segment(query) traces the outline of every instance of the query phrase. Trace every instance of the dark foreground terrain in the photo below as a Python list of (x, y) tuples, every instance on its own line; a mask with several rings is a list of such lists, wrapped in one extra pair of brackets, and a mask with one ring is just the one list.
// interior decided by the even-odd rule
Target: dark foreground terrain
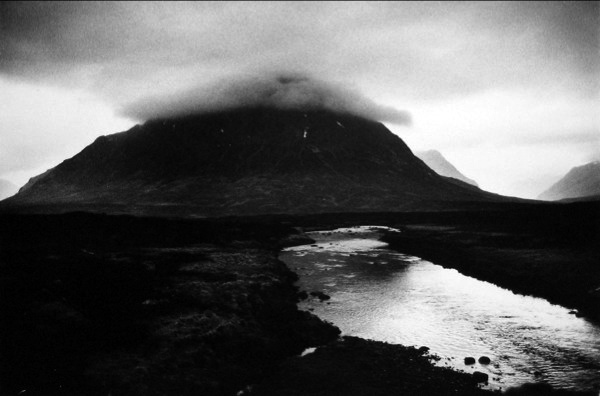
[(72, 394), (107, 395), (231, 395), (270, 372), (283, 358), (300, 353), (304, 348), (325, 343), (338, 337), (338, 329), (297, 308), (296, 275), (277, 259), (277, 241), (290, 230), (282, 226), (160, 220), (78, 214), (58, 216), (5, 216), (1, 218), (0, 285), (0, 331), (0, 394), (11, 395), (26, 390), (26, 395)]
[[(313, 216), (278, 216), (205, 220), (182, 220), (84, 214), (48, 215), (1, 215), (0, 224), (0, 395), (53, 395), (234, 395), (241, 391), (254, 395), (349, 395), (402, 394), (406, 395), (483, 394), (471, 376), (432, 366), (431, 357), (415, 349), (352, 338), (336, 341), (340, 330), (295, 307), (300, 292), (294, 285), (297, 276), (276, 258), (281, 246), (308, 242), (292, 227), (333, 228), (344, 225), (377, 224), (401, 228), (403, 232), (386, 236), (395, 247), (516, 290), (564, 301), (591, 315), (596, 314), (594, 287), (600, 286), (598, 263), (598, 204), (573, 204), (540, 206), (510, 206), (439, 213), (336, 214)], [(303, 358), (295, 357), (306, 348), (328, 344)], [(542, 387), (519, 394), (560, 394)]]

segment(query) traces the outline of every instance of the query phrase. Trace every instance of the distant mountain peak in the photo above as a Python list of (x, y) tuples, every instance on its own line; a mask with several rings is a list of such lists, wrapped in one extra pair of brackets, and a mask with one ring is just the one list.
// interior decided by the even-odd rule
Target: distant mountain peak
[(8, 180), (0, 179), (0, 200), (4, 199), (13, 195), (17, 192), (18, 188), (18, 187), (9, 181)]
[(562, 178), (545, 191), (538, 196), (539, 199), (548, 200), (557, 200), (577, 198), (592, 197), (600, 195), (600, 161), (595, 161), (573, 168)]
[(433, 149), (425, 151), (417, 152), (414, 154), (424, 162), (437, 173), (443, 176), (455, 178), (464, 182), (478, 187), (477, 182), (465, 176), (438, 151)]

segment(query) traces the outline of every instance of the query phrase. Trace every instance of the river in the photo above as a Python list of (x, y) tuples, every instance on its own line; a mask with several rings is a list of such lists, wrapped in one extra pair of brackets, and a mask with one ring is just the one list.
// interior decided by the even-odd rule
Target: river
[[(343, 334), (399, 344), (430, 347), (430, 352), (441, 357), (437, 364), (468, 372), (481, 371), (490, 374), (489, 389), (503, 389), (529, 382), (546, 382), (557, 388), (576, 390), (600, 389), (600, 327), (570, 313), (568, 308), (552, 304), (543, 299), (520, 295), (487, 282), (477, 280), (416, 257), (395, 252), (378, 240), (380, 234), (376, 227), (359, 227), (308, 233), (318, 243), (288, 248), (279, 257), (300, 276), (298, 285), (302, 291), (322, 291), (332, 298), (323, 302), (313, 297), (301, 303), (301, 307), (338, 326)], [(491, 364), (464, 365), (464, 357), (478, 357), (489, 356)]]

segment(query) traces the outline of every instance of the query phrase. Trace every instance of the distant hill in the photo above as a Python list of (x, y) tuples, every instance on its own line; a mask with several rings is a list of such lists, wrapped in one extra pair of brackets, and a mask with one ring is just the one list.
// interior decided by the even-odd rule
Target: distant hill
[(284, 110), (260, 107), (237, 109), (180, 118), (150, 120), (125, 132), (100, 137), (78, 154), (32, 180), (4, 205), (53, 207), (56, 211), (77, 210), (143, 214), (167, 214), (205, 216), (245, 215), (277, 213), (300, 213), (390, 211), (445, 208), (451, 202), (483, 202), (504, 201), (508, 199), (438, 175), (417, 158), (400, 138), (392, 133), (381, 123), (353, 115), (336, 113), (325, 110)]
[(596, 196), (600, 195), (600, 161), (596, 161), (581, 166), (572, 168), (564, 177), (538, 196), (539, 199), (548, 200), (555, 200), (574, 199), (581, 200), (586, 197), (592, 199)]
[(17, 186), (10, 182), (6, 180), (2, 179), (0, 179), (0, 200), (4, 199), (13, 195), (17, 192), (18, 188)]
[(437, 150), (430, 150), (426, 151), (417, 152), (414, 154), (437, 173), (443, 176), (455, 178), (464, 182), (478, 187), (477, 182), (465, 176), (454, 166)]

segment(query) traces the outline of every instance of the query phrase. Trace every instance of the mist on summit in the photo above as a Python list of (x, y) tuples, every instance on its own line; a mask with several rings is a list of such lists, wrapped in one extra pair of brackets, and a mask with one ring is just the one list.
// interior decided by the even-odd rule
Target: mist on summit
[(286, 73), (257, 75), (234, 76), (209, 85), (201, 85), (179, 92), (170, 93), (165, 95), (143, 98), (125, 106), (121, 111), (124, 116), (144, 120), (160, 118), (174, 118), (233, 109), (263, 107), (287, 110), (326, 110), (338, 113), (351, 114), (378, 121), (386, 121), (400, 125), (410, 125), (411, 117), (409, 112), (378, 104), (358, 92), (339, 83), (328, 82), (300, 74)]

